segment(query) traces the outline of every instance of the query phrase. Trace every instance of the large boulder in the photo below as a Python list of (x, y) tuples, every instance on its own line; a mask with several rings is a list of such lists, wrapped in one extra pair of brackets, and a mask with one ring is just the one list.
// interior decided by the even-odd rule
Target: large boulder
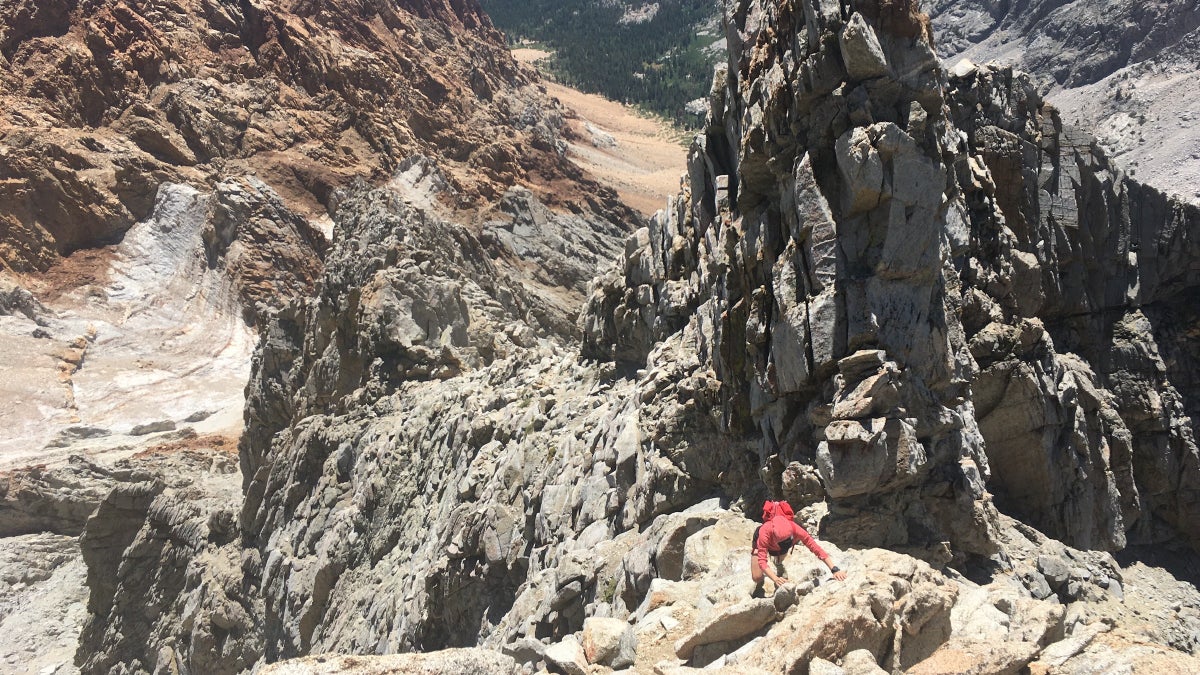
[(582, 646), (588, 663), (604, 665), (618, 670), (631, 666), (634, 662), (637, 640), (632, 627), (627, 621), (611, 618), (592, 617), (585, 620), (582, 633)]

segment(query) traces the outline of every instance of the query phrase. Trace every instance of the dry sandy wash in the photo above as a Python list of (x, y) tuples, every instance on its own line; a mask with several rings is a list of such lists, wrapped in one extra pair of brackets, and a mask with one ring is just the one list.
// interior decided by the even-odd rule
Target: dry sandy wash
[[(666, 199), (678, 192), (687, 154), (681, 133), (662, 120), (641, 114), (634, 108), (597, 95), (584, 93), (544, 78), (543, 82), (549, 96), (554, 97), (576, 115), (566, 121), (575, 141), (569, 144), (569, 157), (601, 182), (617, 190), (622, 200), (644, 214), (651, 215), (665, 206)], [(546, 51), (528, 48), (513, 49), (513, 56), (521, 63), (532, 64), (551, 55)]]

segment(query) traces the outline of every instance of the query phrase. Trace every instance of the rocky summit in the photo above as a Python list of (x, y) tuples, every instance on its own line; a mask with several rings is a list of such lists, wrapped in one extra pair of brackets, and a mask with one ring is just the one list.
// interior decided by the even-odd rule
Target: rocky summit
[[(322, 201), (333, 223), (330, 238), (312, 237), (320, 269), (275, 302), (253, 302), (258, 279), (219, 251), (270, 247), (272, 225), (304, 237), (315, 218), (280, 215), (268, 178), (188, 186), (163, 179), (152, 214), (125, 234), (121, 247), (191, 231), (184, 254), (255, 331), (241, 426), (221, 442), (172, 417), (125, 430), (74, 422), (45, 444), (78, 453), (67, 462), (10, 471), (0, 487), (0, 570), (13, 581), (0, 596), (0, 619), (46, 627), (31, 644), (75, 655), (47, 672), (124, 673), (694, 673), (1057, 673), (1200, 672), (1200, 593), (1195, 589), (1200, 493), (1197, 289), (1200, 284), (1200, 209), (1131, 178), (1097, 141), (1067, 122), (1031, 77), (1004, 65), (943, 64), (935, 49), (936, 26), (909, 0), (732, 0), (723, 8), (728, 62), (717, 69), (679, 191), (648, 224), (601, 196), (557, 201), (532, 179), (486, 194), (459, 173), (472, 162), (441, 143), (436, 119), (415, 139), (395, 137), (406, 159), (331, 189)], [(797, 550), (775, 570), (790, 582), (757, 588), (750, 575), (751, 543), (764, 499), (786, 499), (847, 577), (840, 582), (807, 550)], [(410, 46), (401, 17), (500, 49), (473, 2), (371, 3), (362, 30)], [(48, 332), (69, 326), (50, 301), (16, 283), (0, 288), (3, 326)], [(276, 34), (335, 38), (314, 27), (343, 10), (298, 4)], [(63, 382), (82, 381), (106, 323), (65, 359)], [(299, 70), (308, 95), (354, 80), (344, 70)], [(566, 194), (585, 194), (590, 183), (550, 147)], [(129, 452), (118, 461), (92, 461), (87, 448), (120, 440)], [(74, 580), (80, 591), (43, 601), (52, 580)], [(484, 110), (500, 93), (453, 89)], [(9, 62), (57, 34), (19, 40)], [(252, 1), (235, 10), (260, 19), (276, 10)], [(350, 62), (383, 56), (338, 47)], [(240, 50), (220, 63), (252, 70)], [(267, 234), (238, 239), (248, 221)], [(1, 655), (15, 669), (33, 658)]]

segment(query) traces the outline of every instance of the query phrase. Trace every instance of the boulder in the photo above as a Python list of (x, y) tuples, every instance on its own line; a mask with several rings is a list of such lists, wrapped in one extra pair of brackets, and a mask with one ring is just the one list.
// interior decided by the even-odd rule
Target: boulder
[(729, 514), (714, 524), (688, 537), (683, 547), (682, 576), (686, 579), (692, 579), (716, 571), (726, 565), (737, 565), (737, 553), (742, 552), (748, 557), (751, 540), (756, 524), (752, 521)]
[(887, 671), (880, 667), (877, 662), (876, 657), (868, 650), (860, 649), (848, 653), (842, 661), (842, 667), (846, 675), (886, 675)]
[(957, 587), (926, 564), (888, 551), (873, 549), (849, 554), (839, 561), (851, 572), (845, 582), (827, 581), (813, 591), (781, 620), (772, 626), (758, 648), (741, 662), (760, 667), (801, 668), (815, 657), (833, 661), (853, 651), (866, 650), (876, 659), (887, 657), (884, 670), (909, 667), (933, 654), (951, 635), (951, 609), (959, 596)]
[(968, 638), (943, 646), (928, 658), (916, 664), (906, 671), (914, 675), (951, 675), (957, 673), (965, 675), (1015, 675), (1023, 671), (1041, 648), (1036, 643), (1024, 642), (973, 640)]
[(556, 672), (566, 675), (585, 675), (588, 670), (588, 662), (583, 647), (575, 637), (569, 635), (561, 641), (546, 648), (543, 654), (549, 667)]
[[(1070, 647), (1065, 649), (1055, 649), (1053, 654), (1045, 654), (1029, 665), (1029, 672), (1036, 675), (1047, 675), (1051, 673), (1067, 675), (1082, 675), (1086, 673), (1105, 672), (1188, 673), (1200, 672), (1200, 657), (1157, 644), (1141, 636), (1122, 631), (1091, 632), (1090, 638), (1079, 642), (1073, 641)], [(1048, 651), (1057, 646), (1052, 644)]]
[(840, 39), (841, 52), (849, 78), (853, 81), (883, 76), (889, 73), (885, 55), (873, 28), (866, 21), (860, 13), (854, 12), (841, 32)]
[(773, 599), (764, 598), (745, 601), (721, 610), (717, 615), (698, 627), (690, 634), (675, 644), (675, 652), (678, 657), (688, 659), (697, 647), (718, 642), (732, 642), (752, 635), (776, 619), (777, 615)]
[(162, 420), (134, 426), (129, 433), (133, 436), (139, 436), (176, 430), (176, 426), (175, 422), (170, 420)]
[(631, 665), (636, 647), (636, 636), (631, 625), (621, 619), (592, 617), (585, 620), (582, 633), (582, 647), (588, 663), (603, 665), (618, 669)]

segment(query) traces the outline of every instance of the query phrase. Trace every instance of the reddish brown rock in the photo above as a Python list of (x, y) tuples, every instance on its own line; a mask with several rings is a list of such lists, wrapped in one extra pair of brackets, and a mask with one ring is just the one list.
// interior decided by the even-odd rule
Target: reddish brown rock
[(549, 206), (585, 208), (624, 215), (613, 194), (594, 185), (560, 152), (560, 113), (542, 98), (531, 73), (518, 67), (476, 0), (406, 0), (389, 4), (359, 0), (331, 4), (296, 1), (241, 5), (200, 0), (105, 0), (98, 2), (15, 0), (0, 8), (0, 227), (0, 267), (22, 272), (45, 271), (58, 256), (117, 239), (134, 223), (148, 216), (159, 184), (168, 180), (210, 189), (229, 176), (257, 175), (280, 195), (286, 208), (303, 216), (322, 213), (334, 189), (356, 178), (387, 179), (403, 159), (419, 153), (439, 163), (454, 188), (451, 207), (473, 211), (500, 197), (513, 184), (526, 184)]

